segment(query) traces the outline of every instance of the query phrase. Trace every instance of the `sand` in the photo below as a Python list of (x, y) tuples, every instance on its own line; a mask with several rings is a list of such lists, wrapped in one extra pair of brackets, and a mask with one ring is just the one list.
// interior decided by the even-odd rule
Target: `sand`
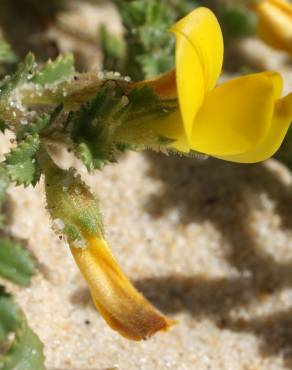
[(259, 165), (234, 165), (214, 160), (190, 159), (151, 154), (130, 153), (119, 159), (119, 163), (107, 166), (104, 171), (88, 176), (82, 167), (81, 172), (101, 201), (108, 239), (117, 258), (136, 286), (162, 310), (179, 322), (167, 333), (162, 333), (145, 342), (132, 342), (120, 337), (107, 326), (92, 304), (86, 286), (75, 265), (66, 245), (52, 232), (45, 206), (42, 184), (26, 189), (9, 187), (11, 217), (9, 228), (13, 235), (26, 239), (29, 249), (35, 254), (41, 271), (33, 280), (31, 287), (24, 289), (9, 285), (9, 289), (16, 294), (16, 298), (28, 317), (30, 324), (44, 342), (48, 369), (121, 369), (125, 370), (138, 369), (228, 369), (232, 370), (287, 369), (292, 368), (292, 208), (291, 173), (275, 159)]

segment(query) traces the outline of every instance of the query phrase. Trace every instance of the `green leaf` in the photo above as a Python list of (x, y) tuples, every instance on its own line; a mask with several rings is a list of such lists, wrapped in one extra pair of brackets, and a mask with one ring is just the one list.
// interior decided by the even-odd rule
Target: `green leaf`
[(4, 289), (1, 285), (0, 290), (0, 342), (2, 343), (6, 338), (8, 333), (15, 331), (19, 322), (19, 310), (17, 306), (11, 299), (9, 295), (5, 293)]
[(41, 70), (36, 72), (31, 82), (41, 85), (52, 84), (67, 80), (73, 76), (75, 72), (73, 54), (67, 54), (65, 55), (61, 55), (53, 61), (49, 60), (44, 66)]
[(5, 278), (19, 285), (25, 286), (29, 284), (32, 276), (36, 273), (36, 268), (35, 263), (32, 257), (28, 251), (18, 242), (11, 239), (6, 238), (2, 238), (0, 241), (0, 275)]
[(3, 80), (3, 81), (0, 85), (0, 99), (2, 100), (8, 97), (11, 92), (22, 84), (30, 80), (32, 77), (35, 66), (35, 59), (33, 54), (29, 53), (26, 57), (24, 62), (19, 65), (18, 69), (13, 75), (8, 77), (8, 78)]
[(45, 370), (43, 349), (43, 345), (39, 338), (32, 330), (28, 325), (27, 321), (23, 318), (21, 324), (16, 332), (16, 338), (9, 350), (7, 353), (6, 353), (1, 365), (1, 359), (0, 362), (0, 370)]
[(43, 345), (37, 336), (29, 327), (24, 315), (12, 298), (2, 290), (0, 297), (0, 342), (7, 341), (7, 335), (12, 332), (15, 333), (15, 337), (12, 343), (6, 345), (8, 348), (6, 352), (0, 357), (0, 370), (45, 370), (43, 350)]
[(13, 181), (18, 185), (22, 184), (25, 186), (31, 185), (29, 184), (35, 185), (39, 179), (40, 173), (38, 165), (36, 158), (36, 154), (40, 143), (39, 137), (36, 133), (35, 135), (30, 135), (15, 148), (10, 151), (6, 156), (6, 159), (4, 163), (5, 167), (10, 178)]

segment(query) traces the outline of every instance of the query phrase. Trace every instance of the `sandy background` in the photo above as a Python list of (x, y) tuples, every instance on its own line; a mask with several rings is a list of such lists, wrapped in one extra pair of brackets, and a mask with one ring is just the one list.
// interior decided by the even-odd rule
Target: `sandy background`
[[(80, 171), (91, 187), (92, 191), (100, 197), (108, 239), (118, 260), (137, 287), (164, 312), (179, 322), (170, 331), (143, 342), (132, 342), (120, 337), (107, 326), (92, 304), (86, 286), (75, 265), (66, 245), (51, 230), (45, 206), (42, 183), (35, 188), (10, 187), (8, 208), (9, 222), (8, 229), (13, 235), (27, 240), (27, 245), (38, 261), (40, 272), (33, 280), (31, 287), (24, 289), (8, 285), (28, 317), (30, 324), (44, 342), (48, 369), (81, 370), (137, 369), (210, 370), (272, 370), (292, 369), (292, 177), (287, 168), (275, 160), (256, 165), (237, 165), (211, 159), (188, 159), (149, 153), (130, 153), (120, 158), (118, 164), (109, 165), (102, 171), (89, 176), (81, 165)], [(275, 54), (253, 39), (240, 46), (251, 63), (262, 64), (264, 68), (281, 66), (289, 91), (292, 72), (283, 54)], [(0, 136), (1, 152), (8, 151), (9, 140)], [(60, 161), (68, 166), (72, 159), (60, 156)], [(57, 27), (49, 32), (62, 32)], [(257, 56), (252, 51), (259, 47)]]
[(143, 291), (158, 307), (178, 321), (177, 325), (168, 332), (141, 343), (127, 341), (109, 329), (92, 305), (87, 289), (66, 247), (50, 230), (48, 216), (45, 210), (42, 186), (26, 189), (10, 187), (11, 221), (9, 229), (16, 236), (27, 239), (29, 249), (35, 254), (40, 266), (40, 274), (34, 278), (32, 286), (26, 289), (11, 288), (28, 317), (31, 325), (46, 345), (47, 365), (49, 369), (202, 369), (256, 370), (261, 369), (292, 369), (292, 208), (291, 173), (274, 159), (261, 165), (239, 166), (213, 160), (193, 160), (149, 154), (130, 153), (120, 160), (119, 164), (108, 166), (103, 173), (87, 176), (92, 190), (100, 196), (109, 240), (120, 263), (139, 289)]

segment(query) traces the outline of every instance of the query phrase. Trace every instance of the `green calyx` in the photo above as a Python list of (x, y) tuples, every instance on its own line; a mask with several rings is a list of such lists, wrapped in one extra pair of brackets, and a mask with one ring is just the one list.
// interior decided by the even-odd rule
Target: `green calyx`
[(103, 227), (101, 215), (99, 209), (98, 201), (91, 193), (89, 189), (77, 174), (74, 169), (63, 170), (56, 166), (43, 147), (39, 155), (39, 160), (42, 169), (45, 175), (45, 188), (47, 203), (47, 208), (53, 221), (53, 227), (57, 233), (63, 234), (70, 241), (74, 241), (74, 246), (87, 247), (85, 235), (89, 235), (97, 237), (102, 237), (103, 233)]

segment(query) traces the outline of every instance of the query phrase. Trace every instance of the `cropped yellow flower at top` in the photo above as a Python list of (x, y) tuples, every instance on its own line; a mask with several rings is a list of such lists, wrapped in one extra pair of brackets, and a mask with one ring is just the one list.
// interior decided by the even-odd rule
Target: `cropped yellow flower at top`
[(253, 10), (257, 13), (258, 17), (258, 27), (257, 31), (259, 36), (268, 44), (272, 47), (281, 50), (285, 51), (292, 54), (292, 5), (289, 1), (285, 0), (263, 0), (261, 1), (255, 1), (251, 6)]
[(153, 335), (158, 331), (163, 330), (167, 330), (174, 322), (166, 317), (154, 307), (151, 304), (144, 296), (137, 291), (124, 274), (114, 258), (105, 240), (94, 237), (87, 236), (88, 246), (85, 248), (74, 247), (74, 243), (70, 243), (70, 248), (75, 260), (81, 271), (89, 287), (94, 302), (96, 307), (112, 329), (117, 331), (126, 338), (133, 340), (138, 340), (145, 339)]
[(173, 26), (171, 30), (176, 35), (176, 70), (152, 80), (146, 81), (161, 97), (178, 97), (180, 110), (153, 124), (153, 129), (165, 136), (174, 140), (171, 146), (182, 152), (196, 151), (226, 160), (235, 162), (250, 163), (262, 161), (273, 155), (281, 144), (292, 120), (292, 93), (281, 99), (282, 87), (282, 78), (278, 73), (270, 71), (238, 77), (215, 87), (221, 71), (223, 58), (223, 40), (221, 30), (215, 15), (208, 9), (200, 7), (193, 11)]

